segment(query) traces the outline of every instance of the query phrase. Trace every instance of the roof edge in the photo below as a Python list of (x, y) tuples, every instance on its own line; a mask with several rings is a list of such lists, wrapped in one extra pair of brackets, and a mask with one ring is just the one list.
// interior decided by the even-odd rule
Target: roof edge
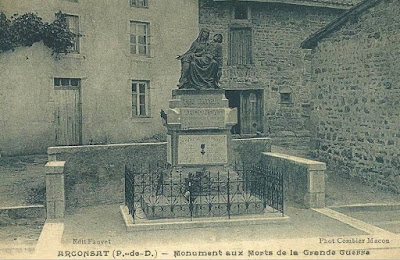
[(300, 44), (301, 48), (306, 49), (312, 49), (316, 47), (321, 39), (325, 38), (334, 32), (340, 29), (347, 22), (352, 18), (361, 14), (373, 7), (374, 7), (384, 0), (365, 0), (353, 7), (348, 10), (321, 29), (311, 35), (305, 40)]
[[(347, 10), (353, 6), (354, 6), (354, 4), (346, 3), (331, 3), (314, 1), (306, 0), (239, 0), (242, 2), (250, 2), (271, 3), (277, 3), (286, 4), (297, 5), (315, 7), (322, 7), (327, 8), (338, 9)], [(212, 0), (215, 2), (226, 2), (231, 1), (233, 0)]]

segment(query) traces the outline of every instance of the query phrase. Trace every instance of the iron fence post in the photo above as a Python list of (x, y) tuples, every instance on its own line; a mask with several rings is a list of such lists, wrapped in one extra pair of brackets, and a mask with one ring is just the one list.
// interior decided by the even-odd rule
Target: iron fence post
[(230, 211), (231, 207), (230, 200), (230, 173), (228, 169), (227, 189), (227, 207), (228, 215), (228, 219), (230, 219)]

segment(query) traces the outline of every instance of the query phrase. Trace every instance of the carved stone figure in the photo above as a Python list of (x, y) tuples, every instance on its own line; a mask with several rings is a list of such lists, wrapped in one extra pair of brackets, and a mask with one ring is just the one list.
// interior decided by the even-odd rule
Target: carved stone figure
[(221, 70), (222, 68), (222, 34), (217, 34), (213, 37), (213, 41), (209, 43), (209, 31), (206, 29), (202, 29), (197, 39), (192, 44), (189, 50), (177, 58), (181, 60), (181, 76), (178, 85), (179, 89), (214, 89), (219, 88), (219, 80), (222, 74)]

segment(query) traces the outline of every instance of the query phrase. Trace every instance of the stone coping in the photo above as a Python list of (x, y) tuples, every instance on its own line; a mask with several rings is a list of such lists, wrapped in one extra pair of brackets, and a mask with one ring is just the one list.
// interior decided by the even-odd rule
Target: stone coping
[(62, 174), (64, 171), (65, 163), (67, 162), (63, 161), (48, 161), (45, 166), (45, 170), (46, 174)]
[(3, 210), (20, 210), (31, 209), (44, 208), (44, 205), (36, 204), (34, 205), (28, 205), (12, 206), (0, 207), (0, 211)]
[(115, 148), (121, 148), (133, 146), (151, 146), (164, 145), (168, 143), (166, 142), (157, 142), (153, 143), (124, 143), (118, 144), (96, 145), (89, 145), (73, 146), (69, 146), (49, 147), (47, 150), (48, 155), (63, 153), (72, 153), (70, 154), (81, 152), (86, 152), (96, 150), (105, 150)]
[(191, 95), (195, 94), (195, 95), (214, 94), (221, 94), (225, 93), (225, 90), (223, 89), (202, 89), (198, 90), (194, 89), (174, 89), (176, 90), (172, 90), (172, 95)]
[(62, 248), (62, 237), (64, 230), (64, 222), (58, 222), (46, 221), (44, 225), (35, 249), (35, 258), (38, 259), (54, 258), (54, 252)]
[(340, 212), (347, 212), (368, 211), (395, 211), (400, 210), (400, 203), (366, 203), (362, 204), (342, 205), (329, 206), (329, 208)]
[[(66, 146), (48, 147), (47, 151), (48, 155), (50, 155), (62, 153), (72, 153), (70, 154), (81, 152), (87, 152), (97, 150), (103, 150), (115, 148), (121, 148), (133, 146), (152, 146), (165, 145), (168, 143), (166, 142), (152, 142), (150, 143), (121, 143), (117, 144), (95, 145), (90, 145), (70, 146)], [(240, 141), (251, 141), (268, 140), (272, 140), (271, 138), (267, 137), (259, 137), (255, 138), (250, 137), (246, 138), (233, 138), (232, 140), (233, 142)]]
[(254, 138), (250, 137), (247, 137), (243, 138), (233, 138), (232, 141), (252, 141), (263, 140), (267, 140), (272, 141), (272, 138), (266, 137), (256, 137)]
[(37, 204), (33, 205), (24, 205), (14, 206), (0, 207), (0, 213), (8, 213), (8, 217), (14, 220), (21, 219), (45, 219), (46, 217), (46, 210), (44, 205), (40, 205)]
[(326, 163), (316, 161), (303, 158), (289, 155), (280, 153), (265, 152), (262, 154), (269, 156), (282, 159), (284, 160), (288, 160), (297, 164), (303, 165), (307, 166), (308, 169), (314, 171), (325, 171), (326, 169)]

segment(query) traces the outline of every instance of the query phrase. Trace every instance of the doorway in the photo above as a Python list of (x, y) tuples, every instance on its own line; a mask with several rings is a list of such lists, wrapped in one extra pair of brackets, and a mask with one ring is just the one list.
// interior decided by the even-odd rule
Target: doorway
[(229, 101), (229, 107), (233, 108), (237, 108), (238, 112), (237, 124), (233, 126), (231, 130), (232, 134), (248, 134), (252, 135), (255, 134), (261, 134), (263, 131), (263, 90), (226, 90), (225, 93), (226, 97)]
[(82, 144), (82, 120), (81, 97), (80, 79), (60, 78), (55, 78), (54, 83), (55, 116), (55, 143), (60, 146), (71, 145), (78, 145)]

